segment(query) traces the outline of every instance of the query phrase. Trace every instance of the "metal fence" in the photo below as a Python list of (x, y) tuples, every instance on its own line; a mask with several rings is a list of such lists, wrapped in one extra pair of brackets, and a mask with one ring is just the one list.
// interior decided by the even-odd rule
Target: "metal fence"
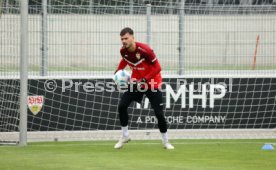
[[(140, 6), (132, 6), (132, 13), (129, 6), (99, 6), (91, 8), (87, 6), (61, 5), (53, 6), (29, 6), (29, 70), (31, 75), (53, 76), (58, 75), (111, 75), (117, 66), (120, 59), (120, 42), (119, 31), (126, 26), (134, 28), (136, 40), (150, 44), (160, 60), (164, 74), (181, 74), (194, 73), (199, 74), (210, 70), (214, 72), (222, 71), (226, 73), (230, 70), (238, 72), (244, 70), (261, 70), (265, 72), (269, 70), (276, 70), (276, 5), (270, 5), (251, 6), (245, 5), (228, 5), (218, 6), (202, 4), (197, 6), (184, 4), (173, 8), (158, 6), (148, 6), (148, 14), (146, 5)], [(0, 75), (19, 75), (19, 52), (20, 22), (19, 8), (15, 7), (6, 8), (2, 7), (0, 22), (0, 39), (1, 45), (0, 58)]]
[[(194, 3), (186, 4), (184, 9), (181, 9), (180, 5), (168, 6), (151, 6), (151, 14), (157, 15), (174, 14), (179, 14), (179, 10), (183, 10), (185, 14), (199, 14), (206, 15), (210, 14), (214, 15), (215, 14), (219, 15), (224, 14), (261, 14), (276, 13), (276, 1), (274, 5), (270, 4), (262, 5), (241, 5), (225, 4), (221, 5), (199, 4), (195, 5)], [(105, 14), (120, 15), (124, 14), (139, 15), (146, 15), (146, 4), (144, 5), (128, 6), (113, 6), (99, 5), (95, 6), (85, 5), (48, 5), (47, 10), (49, 14), (85, 14), (83, 15), (90, 14), (95, 14), (100, 15)], [(9, 14), (11, 13), (16, 14), (20, 14), (19, 7), (17, 5), (8, 7), (2, 6), (2, 13)], [(42, 5), (29, 5), (29, 14), (42, 14)]]

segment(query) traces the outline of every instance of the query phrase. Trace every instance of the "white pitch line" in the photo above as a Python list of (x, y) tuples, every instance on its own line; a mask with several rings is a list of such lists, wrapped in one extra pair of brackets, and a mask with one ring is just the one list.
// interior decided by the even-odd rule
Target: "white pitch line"
[[(34, 145), (30, 145), (32, 146), (45, 147), (53, 146), (57, 146), (54, 144), (57, 144), (61, 146), (112, 146), (113, 144), (113, 143), (97, 143), (99, 142), (94, 143), (92, 140), (91, 143), (84, 143), (80, 142), (78, 143), (74, 143), (66, 144), (66, 142), (61, 141), (59, 142), (54, 142), (50, 144), (41, 144), (41, 145), (37, 143)], [(276, 143), (272, 143), (256, 142), (192, 142), (194, 143), (186, 142), (172, 142), (172, 144), (177, 145), (215, 145), (220, 144), (218, 145), (231, 144), (271, 144), (276, 145)], [(134, 141), (130, 142), (129, 141), (130, 145), (162, 145), (162, 143), (160, 142), (132, 142)], [(115, 145), (116, 141), (114, 141), (114, 142)]]

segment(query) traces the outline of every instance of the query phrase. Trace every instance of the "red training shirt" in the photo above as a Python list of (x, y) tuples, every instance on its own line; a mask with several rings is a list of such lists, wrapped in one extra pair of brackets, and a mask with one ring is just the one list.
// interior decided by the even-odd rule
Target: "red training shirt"
[(155, 54), (151, 48), (146, 44), (145, 44), (138, 42), (134, 42), (136, 43), (136, 47), (135, 51), (131, 52), (130, 52), (126, 49), (123, 46), (120, 51), (122, 58), (120, 62), (116, 71), (123, 69), (128, 65), (131, 68), (132, 72), (131, 79), (139, 81), (143, 78), (145, 78), (149, 87), (153, 87), (152, 86), (156, 89), (160, 86), (162, 82), (161, 71), (161, 67), (157, 59)]

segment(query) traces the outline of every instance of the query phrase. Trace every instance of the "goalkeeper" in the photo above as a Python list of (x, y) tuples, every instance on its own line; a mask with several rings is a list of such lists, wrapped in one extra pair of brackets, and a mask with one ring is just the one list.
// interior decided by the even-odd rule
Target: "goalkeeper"
[(119, 103), (118, 109), (120, 121), (122, 128), (122, 136), (119, 140), (115, 145), (114, 148), (118, 149), (123, 147), (124, 144), (130, 141), (128, 129), (128, 114), (127, 110), (131, 102), (135, 101), (141, 103), (144, 94), (147, 96), (154, 110), (156, 117), (158, 121), (158, 127), (161, 133), (162, 141), (163, 145), (165, 149), (175, 149), (168, 141), (167, 128), (167, 123), (164, 116), (163, 110), (162, 93), (158, 88), (162, 85), (161, 69), (160, 65), (152, 49), (147, 45), (139, 42), (135, 42), (133, 29), (127, 27), (122, 29), (120, 33), (122, 45), (123, 45), (120, 51), (122, 58), (115, 73), (119, 70), (124, 69), (128, 64), (132, 71), (131, 80), (131, 85), (129, 89), (123, 94)]

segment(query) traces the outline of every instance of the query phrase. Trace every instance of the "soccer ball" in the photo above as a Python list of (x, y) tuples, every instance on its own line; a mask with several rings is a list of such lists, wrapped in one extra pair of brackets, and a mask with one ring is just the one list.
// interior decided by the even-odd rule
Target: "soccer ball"
[(128, 72), (125, 70), (118, 70), (115, 74), (113, 80), (114, 78), (115, 83), (119, 86), (126, 86), (130, 80), (130, 76), (129, 72)]

